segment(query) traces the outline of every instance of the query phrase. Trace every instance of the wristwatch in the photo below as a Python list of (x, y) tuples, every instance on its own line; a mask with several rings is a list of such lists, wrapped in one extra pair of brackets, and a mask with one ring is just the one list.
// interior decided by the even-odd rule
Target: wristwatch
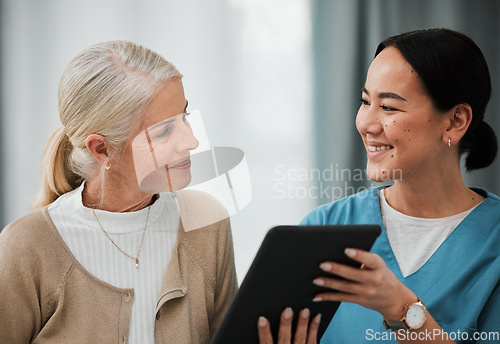
[(389, 321), (384, 318), (383, 323), (386, 329), (390, 329), (395, 331), (403, 329), (404, 330), (409, 330), (407, 329), (415, 330), (420, 328), (424, 325), (427, 318), (428, 311), (422, 300), (418, 299), (416, 302), (406, 305), (403, 312), (403, 316), (401, 320), (397, 321)]

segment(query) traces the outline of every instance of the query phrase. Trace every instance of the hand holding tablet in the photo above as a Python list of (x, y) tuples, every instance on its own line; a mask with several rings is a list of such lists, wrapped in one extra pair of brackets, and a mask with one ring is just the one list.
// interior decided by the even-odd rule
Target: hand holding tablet
[[(317, 314), (314, 318), (310, 319), (310, 312), (307, 308), (300, 311), (296, 326), (295, 334), (292, 337), (292, 324), (293, 312), (291, 308), (286, 308), (283, 312), (280, 319), (280, 324), (278, 336), (278, 343), (291, 343), (292, 339), (294, 340), (294, 344), (317, 344), (317, 334), (321, 318), (321, 314)], [(259, 344), (272, 344), (274, 343), (268, 320), (260, 316), (258, 326)]]
[(287, 306), (296, 311), (291, 318), (291, 329), (295, 334), (295, 326), (299, 317), (299, 311), (308, 308), (310, 320), (320, 313), (322, 321), (319, 325), (318, 336), (322, 335), (340, 303), (330, 301), (314, 303), (313, 299), (319, 294), (332, 290), (312, 283), (319, 277), (331, 277), (332, 275), (320, 269), (321, 264), (328, 261), (359, 268), (360, 264), (345, 255), (345, 248), (352, 247), (368, 251), (380, 233), (380, 227), (373, 225), (340, 225), (338, 226), (281, 226), (271, 229), (266, 236), (239, 290), (217, 332), (211, 344), (228, 343), (254, 344), (259, 341), (256, 325), (261, 316), (268, 318), (270, 331), (277, 336), (280, 316)]

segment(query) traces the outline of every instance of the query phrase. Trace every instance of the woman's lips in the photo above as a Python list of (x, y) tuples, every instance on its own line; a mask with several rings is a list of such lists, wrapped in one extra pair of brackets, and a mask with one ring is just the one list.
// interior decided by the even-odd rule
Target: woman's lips
[(367, 155), (368, 159), (373, 160), (379, 158), (383, 156), (390, 151), (391, 151), (395, 148), (393, 146), (381, 143), (375, 142), (369, 142), (371, 143), (367, 143), (366, 150), (367, 148)]
[(179, 163), (172, 166), (169, 166), (170, 169), (189, 169), (191, 166), (191, 162), (190, 158), (184, 160)]
[(368, 145), (368, 150), (372, 152), (376, 151), (385, 150), (389, 150), (394, 148), (393, 146), (387, 145)]

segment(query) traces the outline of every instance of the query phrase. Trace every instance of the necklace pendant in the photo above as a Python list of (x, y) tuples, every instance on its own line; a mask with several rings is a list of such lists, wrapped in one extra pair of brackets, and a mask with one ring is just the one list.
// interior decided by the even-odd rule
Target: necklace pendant
[(136, 269), (138, 269), (139, 263), (138, 257), (137, 259), (136, 257), (135, 262)]

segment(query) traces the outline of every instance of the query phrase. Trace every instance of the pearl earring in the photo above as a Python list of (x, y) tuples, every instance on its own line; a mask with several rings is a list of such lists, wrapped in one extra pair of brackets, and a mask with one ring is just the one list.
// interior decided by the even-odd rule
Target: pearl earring
[(451, 148), (451, 138), (449, 138), (448, 141), (448, 147)]

